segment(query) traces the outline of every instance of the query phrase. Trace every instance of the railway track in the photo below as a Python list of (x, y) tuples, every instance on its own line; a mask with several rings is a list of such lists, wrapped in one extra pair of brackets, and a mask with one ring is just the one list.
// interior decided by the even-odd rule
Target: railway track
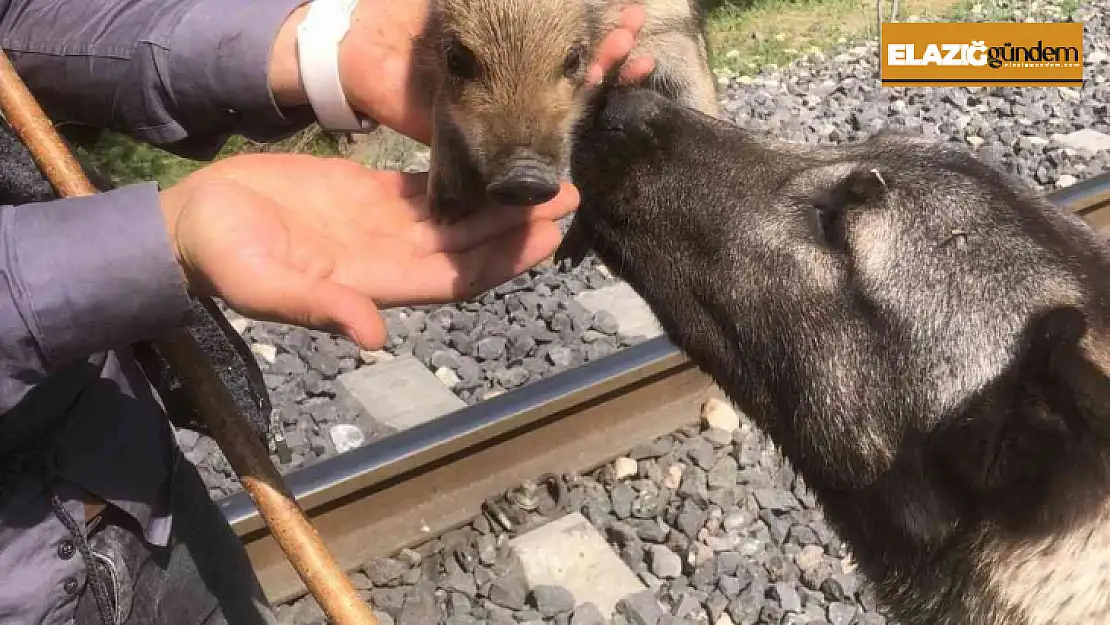
[[(372, 557), (385, 556), (426, 541), (463, 524), (479, 514), (484, 501), (544, 473), (581, 473), (602, 465), (633, 447), (697, 421), (700, 407), (709, 397), (722, 397), (721, 391), (664, 337), (658, 337), (598, 360), (453, 413), (286, 475), (287, 484), (343, 568), (350, 570)], [(307, 592), (246, 495), (240, 492), (217, 501), (229, 522), (244, 543), (270, 601), (283, 604)], [(1110, 176), (1109, 172), (1048, 195), (1054, 203), (1078, 214), (1110, 241)]]

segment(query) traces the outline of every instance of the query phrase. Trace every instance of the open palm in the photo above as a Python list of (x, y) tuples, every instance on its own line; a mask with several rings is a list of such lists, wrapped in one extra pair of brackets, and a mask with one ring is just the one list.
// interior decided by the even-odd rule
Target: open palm
[(192, 292), (218, 296), (241, 313), (253, 318), (297, 324), (345, 334), (369, 349), (381, 346), (387, 337), (377, 308), (451, 301), (476, 295), (523, 272), (553, 252), (561, 237), (556, 221), (574, 209), (580, 198), (568, 182), (560, 195), (546, 204), (530, 208), (506, 207), (477, 212), (472, 218), (448, 226), (428, 220), (425, 175), (371, 170), (349, 160), (290, 154), (251, 154), (221, 160), (193, 174), (162, 194), (171, 236)]

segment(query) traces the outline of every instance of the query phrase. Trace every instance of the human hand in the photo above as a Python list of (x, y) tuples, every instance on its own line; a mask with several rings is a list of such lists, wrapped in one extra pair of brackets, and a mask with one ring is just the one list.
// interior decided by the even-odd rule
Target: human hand
[[(350, 29), (339, 46), (339, 71), (346, 95), (353, 108), (371, 117), (381, 124), (428, 145), (432, 135), (432, 92), (421, 86), (413, 64), (415, 44), (422, 33), (428, 16), (428, 0), (359, 0), (351, 17)], [(275, 44), (271, 80), (278, 103), (303, 104), (308, 100), (300, 84), (295, 57), (295, 30), (308, 7), (300, 7), (288, 20)], [(624, 7), (620, 24), (603, 39), (593, 62), (587, 71), (587, 82), (597, 84), (609, 70), (628, 57), (635, 45), (635, 38), (646, 19), (644, 9), (637, 3)], [(644, 56), (627, 59), (622, 68), (621, 81), (637, 81), (647, 76), (655, 66), (652, 58)]]
[(448, 226), (429, 221), (425, 175), (372, 170), (345, 159), (274, 153), (240, 155), (214, 162), (161, 193), (163, 211), (172, 244), (191, 293), (220, 297), (232, 308), (251, 318), (299, 325), (344, 334), (367, 349), (383, 347), (387, 333), (377, 308), (436, 303), (468, 298), (513, 278), (552, 253), (562, 237), (556, 221), (574, 210), (580, 198), (569, 182), (555, 200), (533, 207), (497, 207)]

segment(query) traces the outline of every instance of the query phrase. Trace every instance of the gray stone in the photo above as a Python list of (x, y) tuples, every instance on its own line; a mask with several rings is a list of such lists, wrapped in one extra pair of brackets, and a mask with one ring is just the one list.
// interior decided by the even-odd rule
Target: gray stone
[(777, 601), (782, 608), (786, 611), (793, 612), (799, 612), (802, 610), (801, 599), (794, 584), (789, 582), (777, 582), (771, 586), (769, 593), (772, 598)]
[(683, 593), (677, 602), (675, 602), (672, 614), (681, 618), (685, 618), (695, 614), (702, 609), (700, 602), (688, 593)]
[(601, 310), (607, 311), (617, 318), (620, 332), (627, 336), (641, 336), (652, 338), (661, 335), (662, 331), (657, 319), (646, 304), (626, 282), (616, 284), (591, 291), (586, 291), (575, 296), (575, 300), (596, 315)]
[(388, 586), (393, 585), (410, 567), (406, 564), (392, 558), (373, 558), (362, 566), (362, 570), (375, 587)]
[(672, 579), (678, 577), (682, 572), (682, 562), (679, 556), (663, 545), (656, 544), (651, 546), (648, 551), (648, 556), (652, 574), (663, 579)]
[(443, 385), (441, 381), (418, 360), (412, 356), (404, 356), (386, 362), (344, 373), (338, 377), (339, 387), (360, 404), (363, 410), (376, 420), (400, 431), (405, 430), (465, 407), (465, 402)]
[(612, 614), (619, 599), (624, 596), (642, 590), (645, 586), (628, 566), (612, 549), (598, 530), (577, 511), (515, 537), (510, 543), (511, 552), (524, 574), (528, 584), (533, 587), (543, 584), (557, 585), (566, 588), (579, 604), (591, 602), (605, 615)]
[(1069, 148), (1091, 152), (1097, 152), (1105, 150), (1110, 150), (1110, 135), (1089, 128), (1085, 128), (1063, 135), (1054, 135), (1053, 140), (1062, 145)]
[(443, 581), (442, 585), (445, 589), (457, 592), (469, 597), (474, 597), (477, 593), (477, 586), (474, 577), (461, 571), (457, 571), (449, 574)]
[(827, 614), (828, 621), (832, 625), (850, 625), (858, 612), (857, 606), (840, 602), (834, 602), (828, 605)]
[(737, 462), (732, 456), (724, 456), (715, 462), (707, 477), (707, 485), (709, 489), (717, 489), (730, 488), (737, 483), (738, 475), (738, 467)]
[(507, 339), (499, 336), (492, 336), (479, 340), (475, 345), (475, 355), (480, 360), (497, 360), (504, 354), (507, 344)]
[(401, 613), (408, 591), (403, 588), (375, 588), (370, 591), (370, 603), (377, 609), (388, 613), (395, 618)]
[(576, 607), (570, 620), (570, 625), (606, 625), (606, 619), (596, 605), (591, 602), (585, 602)]
[(401, 612), (397, 619), (397, 625), (439, 625), (439, 612), (434, 598), (429, 591), (418, 586), (411, 590), (405, 598)]
[[(766, 509), (778, 512), (790, 511), (798, 508), (797, 500), (788, 492), (765, 488), (754, 491), (754, 495), (759, 506)], [(782, 536), (785, 538), (785, 528)]]
[(566, 589), (559, 585), (542, 584), (534, 587), (531, 592), (531, 603), (544, 618), (551, 618), (558, 614), (569, 613), (574, 609), (575, 603), (573, 595)]
[(624, 597), (616, 605), (616, 612), (624, 617), (631, 625), (657, 625), (664, 613), (652, 591), (644, 590)]
[(500, 606), (513, 610), (521, 610), (525, 607), (525, 603), (528, 591), (524, 581), (515, 577), (503, 577), (494, 579), (491, 583), (487, 594), (490, 601)]

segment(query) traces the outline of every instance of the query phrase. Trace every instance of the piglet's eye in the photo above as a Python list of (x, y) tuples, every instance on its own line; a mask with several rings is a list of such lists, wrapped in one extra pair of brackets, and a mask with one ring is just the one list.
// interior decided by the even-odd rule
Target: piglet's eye
[(448, 70), (454, 77), (465, 80), (470, 80), (477, 77), (479, 68), (477, 59), (469, 48), (457, 40), (453, 40), (448, 46), (446, 52), (446, 61)]
[(563, 68), (563, 73), (565, 77), (572, 78), (577, 75), (582, 67), (584, 61), (585, 51), (582, 46), (576, 45), (570, 49), (564, 61)]

